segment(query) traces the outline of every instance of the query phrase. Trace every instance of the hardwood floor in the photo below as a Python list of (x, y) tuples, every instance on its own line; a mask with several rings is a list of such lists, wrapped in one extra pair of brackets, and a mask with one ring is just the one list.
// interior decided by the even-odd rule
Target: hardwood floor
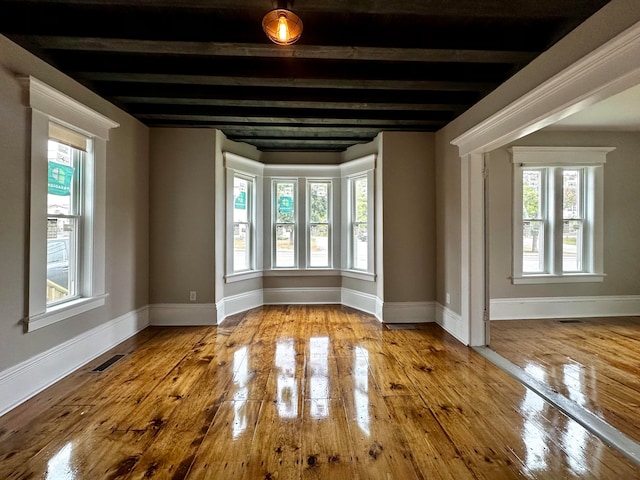
[[(640, 469), (470, 349), (463, 346), (433, 323), (410, 330), (389, 330), (371, 316), (337, 306), (276, 306), (259, 308), (230, 319), (221, 327), (149, 328), (0, 418), (0, 478), (5, 479), (265, 479), (491, 479), (640, 478)], [(127, 355), (100, 374), (90, 370), (118, 352)]]
[(612, 318), (597, 318), (497, 321), (491, 323), (491, 348), (541, 381), (618, 429), (634, 440), (640, 443), (640, 336), (640, 317), (616, 317)]

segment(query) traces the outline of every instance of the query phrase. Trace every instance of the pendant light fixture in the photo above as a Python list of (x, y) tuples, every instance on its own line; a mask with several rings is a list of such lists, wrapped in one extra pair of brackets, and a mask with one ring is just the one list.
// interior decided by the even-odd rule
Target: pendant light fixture
[(299, 16), (290, 10), (292, 2), (278, 0), (275, 4), (275, 8), (267, 13), (263, 18), (262, 25), (264, 31), (270, 40), (279, 45), (290, 45), (296, 42), (300, 38), (303, 28), (303, 23)]

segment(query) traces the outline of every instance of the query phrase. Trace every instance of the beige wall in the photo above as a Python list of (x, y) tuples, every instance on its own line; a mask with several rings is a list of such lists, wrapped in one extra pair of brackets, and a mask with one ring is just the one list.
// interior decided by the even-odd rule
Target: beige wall
[[(136, 120), (22, 49), (0, 35), (0, 153), (0, 164), (4, 173), (0, 177), (0, 307), (0, 371), (10, 367), (58, 345), (90, 329), (148, 304), (148, 129)], [(111, 138), (107, 145), (106, 213), (106, 289), (109, 294), (105, 306), (29, 333), (24, 333), (21, 321), (25, 314), (27, 265), (28, 214), (29, 210), (30, 114), (26, 101), (27, 95), (16, 77), (29, 75), (33, 76), (119, 123), (120, 127), (111, 131)]]
[(383, 256), (385, 281), (384, 288), (384, 302), (410, 302), (431, 301), (435, 299), (435, 169), (434, 133), (383, 132), (383, 166)]
[(438, 262), (436, 277), (437, 301), (445, 306), (445, 293), (451, 293), (451, 304), (447, 306), (456, 313), (461, 313), (460, 295), (462, 278), (460, 255), (461, 238), (460, 233), (460, 160), (457, 149), (449, 143), (457, 137), (519, 98), (640, 20), (640, 3), (636, 0), (613, 0), (547, 51), (542, 54), (502, 85), (436, 134), (436, 255)]
[(197, 303), (212, 303), (214, 299), (214, 209), (215, 202), (214, 175), (214, 156), (216, 132), (210, 129), (151, 129), (150, 140), (151, 163), (150, 168), (150, 239), (149, 248), (151, 257), (150, 276), (150, 303), (189, 303), (189, 291), (197, 291)]
[(490, 298), (509, 298), (606, 295), (640, 295), (640, 246), (637, 240), (640, 236), (640, 214), (634, 207), (640, 204), (640, 133), (541, 131), (519, 140), (513, 145), (542, 146), (609, 146), (617, 149), (607, 155), (607, 162), (604, 168), (604, 264), (606, 277), (603, 283), (535, 285), (512, 285), (509, 278), (511, 274), (512, 190), (512, 172), (511, 157), (505, 147), (489, 153), (489, 179), (488, 183), (489, 203), (490, 259)]

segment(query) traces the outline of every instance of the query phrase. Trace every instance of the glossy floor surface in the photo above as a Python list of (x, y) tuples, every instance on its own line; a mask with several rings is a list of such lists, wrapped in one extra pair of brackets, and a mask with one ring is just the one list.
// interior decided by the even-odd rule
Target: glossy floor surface
[(640, 317), (615, 317), (611, 318), (597, 318), (497, 321), (491, 323), (491, 348), (538, 380), (545, 383), (580, 406), (591, 412), (637, 442), (640, 441)]
[[(221, 327), (149, 328), (0, 419), (0, 478), (5, 479), (269, 479), (491, 479), (640, 478), (640, 469), (473, 351), (457, 342), (434, 323), (411, 330), (389, 330), (370, 316), (335, 306), (279, 306), (259, 308), (231, 319)], [(127, 354), (101, 374), (90, 371), (115, 353)]]

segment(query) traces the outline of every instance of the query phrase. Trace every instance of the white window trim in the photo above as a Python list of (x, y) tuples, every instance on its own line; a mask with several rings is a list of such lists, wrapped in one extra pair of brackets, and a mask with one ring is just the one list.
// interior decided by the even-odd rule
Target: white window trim
[[(31, 181), (28, 310), (24, 323), (28, 332), (47, 326), (104, 305), (107, 295), (105, 291), (105, 244), (106, 146), (110, 129), (117, 128), (119, 124), (65, 95), (33, 77), (27, 77), (22, 79), (28, 94), (28, 105), (32, 111), (31, 134)], [(79, 298), (48, 307), (46, 303), (46, 283), (47, 151), (50, 120), (78, 132), (92, 139), (93, 147), (93, 159), (85, 170), (85, 181), (88, 188), (84, 199), (86, 212), (84, 229), (83, 274), (82, 283), (79, 287)]]
[(306, 182), (304, 177), (271, 177), (268, 190), (270, 195), (269, 205), (270, 207), (270, 221), (269, 244), (273, 247), (276, 236), (277, 213), (275, 205), (276, 199), (276, 184), (283, 183), (289, 183), (293, 184), (294, 233), (294, 253), (293, 266), (288, 266), (280, 267), (276, 266), (277, 248), (271, 248), (269, 254), (269, 270), (276, 270), (289, 269), (293, 270), (306, 269), (306, 256), (300, 256), (300, 245), (306, 245), (306, 228), (300, 228), (301, 222), (304, 226), (304, 210), (300, 208), (300, 204), (305, 204), (306, 200)]
[[(369, 281), (375, 281), (376, 276), (375, 265), (375, 211), (374, 207), (375, 199), (375, 171), (376, 155), (369, 155), (341, 165), (342, 183), (342, 247), (342, 276)], [(367, 249), (367, 270), (353, 268), (351, 237), (350, 233), (352, 202), (351, 181), (356, 178), (366, 176), (368, 193), (367, 204), (368, 210)]]
[[(512, 155), (513, 171), (513, 241), (512, 284), (540, 284), (602, 282), (605, 276), (604, 272), (603, 257), (604, 248), (603, 241), (604, 166), (606, 162), (606, 154), (616, 149), (612, 147), (541, 147), (515, 146), (508, 149)], [(561, 259), (556, 259), (551, 273), (522, 273), (522, 258), (523, 254), (522, 237), (522, 225), (523, 221), (522, 210), (522, 169), (534, 167), (586, 167), (584, 188), (588, 189), (588, 203), (585, 207), (585, 221), (590, 225), (585, 235), (588, 239), (589, 262), (585, 267), (585, 272), (572, 272), (562, 273), (561, 268)]]
[[(226, 230), (225, 237), (226, 241), (225, 258), (225, 282), (231, 283), (260, 277), (263, 266), (262, 237), (263, 225), (262, 227), (263, 209), (261, 199), (263, 195), (263, 180), (264, 164), (251, 160), (229, 152), (224, 152), (223, 156), (226, 175)], [(235, 175), (253, 180), (253, 189), (251, 197), (251, 207), (253, 228), (251, 230), (251, 258), (252, 268), (244, 271), (234, 272), (233, 267), (233, 233), (234, 221), (233, 212), (234, 202), (233, 198), (234, 180)]]
[[(335, 230), (334, 225), (335, 221), (333, 212), (334, 208), (334, 203), (335, 179), (331, 178), (321, 178), (305, 177), (306, 189), (306, 198), (305, 231), (306, 235), (305, 250), (305, 256), (306, 268), (313, 271), (332, 270), (334, 263), (334, 244), (333, 240), (335, 236)], [(311, 188), (311, 183), (323, 183), (329, 185), (327, 222), (328, 226), (328, 265), (324, 266), (311, 266)]]

